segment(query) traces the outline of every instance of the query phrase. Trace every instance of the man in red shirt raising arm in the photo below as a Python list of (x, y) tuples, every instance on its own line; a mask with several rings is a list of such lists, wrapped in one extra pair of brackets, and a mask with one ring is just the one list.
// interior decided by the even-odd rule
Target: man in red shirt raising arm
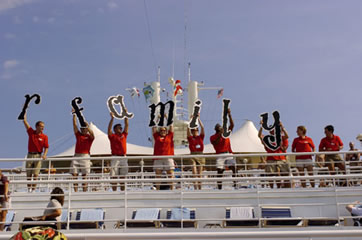
[[(169, 155), (174, 155), (174, 145), (173, 138), (174, 134), (173, 129), (173, 125), (170, 125), (168, 132), (166, 127), (160, 127), (158, 132), (156, 127), (152, 127), (152, 131), (154, 139), (154, 154), (152, 154), (156, 156)], [(156, 174), (156, 178), (160, 178), (164, 169), (167, 173), (168, 177), (173, 178), (174, 176), (174, 168), (175, 170), (174, 160), (171, 158), (164, 158), (162, 159), (154, 159), (153, 163), (155, 172)], [(157, 190), (160, 190), (160, 184), (156, 183)], [(171, 190), (175, 187), (171, 184)]]
[[(199, 135), (199, 129), (197, 128), (193, 129), (187, 128), (187, 138), (189, 143), (189, 147), (191, 154), (197, 155), (199, 154), (203, 154), (204, 146), (203, 140), (205, 135), (204, 126), (200, 119), (200, 116), (198, 116), (198, 121), (201, 129), (201, 133)], [(192, 171), (195, 178), (197, 177), (200, 178), (202, 177), (202, 172), (205, 165), (205, 158), (197, 158), (193, 157), (195, 158), (190, 158), (190, 162), (192, 166)], [(194, 189), (197, 190), (201, 190), (201, 182), (195, 182), (194, 185)]]
[[(222, 126), (220, 124), (216, 124), (214, 130), (215, 128), (215, 134), (210, 137), (210, 140), (216, 152), (216, 154), (232, 154), (231, 144), (229, 138), (224, 138), (223, 135), (224, 130)], [(222, 177), (224, 172), (225, 166), (228, 166), (232, 171), (235, 178), (236, 172), (236, 163), (235, 159), (231, 156), (227, 156), (225, 157), (220, 157), (216, 159), (216, 163), (217, 173), (218, 177)], [(233, 130), (234, 124), (231, 114), (231, 110), (229, 108), (228, 110), (228, 114), (230, 123), (228, 131), (232, 131)], [(218, 189), (222, 190), (222, 182), (218, 182)], [(236, 187), (236, 183), (234, 181), (234, 187)]]
[[(343, 143), (338, 135), (334, 135), (334, 127), (331, 125), (329, 125), (325, 127), (324, 132), (326, 136), (325, 138), (321, 139), (321, 141), (319, 147), (319, 151), (322, 152), (335, 151), (339, 151), (344, 148), (343, 147)], [(339, 154), (326, 154), (325, 157), (325, 162), (328, 168), (331, 175), (335, 175), (335, 166), (337, 166), (342, 173), (345, 174), (345, 165), (342, 158)]]
[[(124, 118), (124, 130), (122, 131), (122, 124), (114, 124), (112, 133), (112, 128), (114, 117), (114, 115), (111, 111), (111, 119), (108, 126), (108, 137), (110, 141), (112, 156), (116, 156), (121, 157), (126, 156), (127, 148), (126, 149), (129, 124), (128, 118)], [(124, 178), (128, 173), (128, 159), (111, 159), (111, 170), (110, 174), (112, 178), (119, 178), (117, 177)], [(112, 185), (112, 190), (115, 191), (117, 190), (117, 183)], [(121, 190), (124, 190), (124, 184), (121, 184)]]
[[(76, 139), (75, 153), (74, 157), (81, 157), (86, 159), (73, 160), (70, 167), (70, 171), (74, 177), (74, 179), (78, 179), (78, 173), (81, 172), (84, 180), (86, 177), (90, 172), (91, 162), (89, 159), (91, 146), (93, 142), (95, 137), (93, 131), (89, 127), (88, 122), (86, 127), (82, 127), (78, 131), (76, 115), (73, 111), (73, 128)], [(87, 192), (87, 185), (85, 182), (83, 185), (83, 192)], [(74, 183), (74, 191), (77, 192), (78, 188), (78, 184)]]
[[(23, 122), (29, 137), (28, 144), (28, 151), (27, 158), (41, 158), (45, 160), (47, 155), (49, 146), (48, 143), (48, 136), (43, 133), (44, 127), (44, 122), (40, 121), (36, 122), (35, 127), (37, 128), (34, 130), (32, 129), (27, 121), (27, 116), (25, 112)], [(33, 180), (37, 180), (42, 164), (40, 160), (26, 162), (26, 167), (27, 181), (31, 181), (33, 175)], [(36, 184), (28, 184), (28, 189), (31, 193), (31, 191), (35, 190)]]

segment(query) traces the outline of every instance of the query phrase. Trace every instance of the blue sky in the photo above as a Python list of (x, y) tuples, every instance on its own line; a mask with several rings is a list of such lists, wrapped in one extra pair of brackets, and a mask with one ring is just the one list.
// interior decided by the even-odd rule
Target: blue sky
[[(332, 124), (346, 145), (362, 132), (361, 126), (360, 95), (362, 70), (361, 65), (362, 60), (361, 1), (313, 0), (298, 1), (280, 0), (222, 0), (183, 0), (146, 0), (150, 31), (149, 36), (144, 0), (61, 0), (57, 1), (35, 0), (0, 0), (0, 108), (2, 112), (1, 123), (1, 157), (24, 157), (27, 151), (27, 136), (22, 122), (16, 120), (24, 101), (24, 94), (39, 93), (42, 97), (41, 105), (31, 105), (27, 115), (32, 126), (38, 120), (44, 120), (51, 145), (50, 155), (57, 154), (74, 144), (70, 111), (70, 101), (76, 96), (83, 96), (84, 116), (105, 132), (109, 119), (106, 101), (110, 95), (125, 94), (125, 102), (129, 110), (135, 113), (135, 118), (130, 121), (129, 143), (149, 146), (148, 109), (143, 97), (132, 99), (124, 89), (135, 86), (142, 89), (143, 83), (156, 80), (156, 66), (161, 66), (161, 84), (168, 89), (167, 78), (172, 74), (172, 63), (175, 58), (175, 77), (185, 83), (184, 62), (192, 62), (192, 80), (204, 81), (206, 86), (223, 86), (225, 97), (232, 99), (231, 107), (237, 128), (248, 118), (258, 127), (260, 113), (279, 110), (283, 121), (293, 139), (297, 125), (306, 125), (309, 134), (318, 145), (325, 125)], [(202, 117), (207, 129), (207, 139), (212, 134), (214, 124), (220, 120), (221, 110), (221, 99), (216, 99), (216, 91), (201, 91), (200, 96), (203, 101)], [(184, 47), (185, 19), (187, 23), (187, 43), (186, 52)], [(152, 39), (153, 52), (150, 41), (150, 34)]]

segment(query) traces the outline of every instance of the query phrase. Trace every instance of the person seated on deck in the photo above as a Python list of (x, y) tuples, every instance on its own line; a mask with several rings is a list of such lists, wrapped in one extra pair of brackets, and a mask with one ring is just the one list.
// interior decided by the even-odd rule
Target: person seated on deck
[[(315, 152), (315, 146), (312, 139), (310, 137), (306, 136), (306, 132), (307, 130), (305, 126), (298, 126), (297, 129), (297, 133), (298, 137), (293, 140), (292, 147), (292, 152)], [(296, 166), (298, 170), (300, 176), (304, 176), (304, 170), (307, 169), (308, 173), (308, 175), (313, 175), (313, 162), (312, 155), (299, 155), (297, 156), (296, 157)], [(306, 181), (302, 179), (301, 183), (304, 188), (306, 187)], [(310, 184), (314, 189), (315, 183), (314, 185), (314, 180), (310, 180)]]
[[(198, 115), (198, 120), (201, 130), (200, 135), (199, 133), (199, 129), (197, 128), (193, 129), (187, 128), (187, 138), (189, 143), (189, 147), (191, 155), (198, 155), (203, 154), (204, 146), (203, 140), (205, 135), (204, 126), (201, 121), (199, 116)], [(190, 158), (190, 164), (192, 168), (193, 177), (198, 178), (202, 178), (202, 175), (203, 169), (205, 165), (205, 158), (199, 158), (193, 157), (195, 158)], [(200, 182), (195, 182), (194, 185), (194, 189), (197, 190), (201, 190), (201, 187), (202, 183)]]
[(346, 208), (352, 215), (357, 216), (362, 216), (362, 206), (359, 201), (356, 201), (351, 204), (348, 204), (346, 207)]
[(61, 188), (57, 187), (56, 187), (52, 190), (50, 200), (48, 204), (46, 209), (44, 211), (42, 216), (30, 217), (26, 217), (25, 216), (24, 221), (60, 221), (61, 216), (62, 212), (62, 207), (64, 203), (64, 192)]
[[(266, 164), (265, 169), (266, 175), (271, 177), (274, 176), (289, 176), (290, 174), (290, 167), (288, 162), (287, 161), (286, 156), (268, 156), (266, 160)], [(277, 148), (279, 149), (273, 150), (269, 149), (266, 145), (263, 140), (264, 136), (262, 133), (263, 132), (263, 128), (262, 126), (263, 122), (261, 120), (260, 124), (261, 124), (258, 134), (258, 136), (265, 149), (268, 153), (285, 153), (288, 147), (288, 140), (289, 136), (286, 130), (280, 121), (280, 125), (282, 137), (282, 141), (280, 147)], [(279, 188), (281, 187), (288, 188), (292, 187), (290, 181), (286, 181), (282, 184), (281, 182), (277, 182), (277, 187)], [(270, 181), (269, 184), (272, 189), (274, 186), (274, 181)], [(270, 130), (270, 134), (274, 135), (274, 130)]]
[[(343, 143), (338, 135), (334, 135), (334, 127), (331, 125), (329, 125), (324, 128), (324, 132), (326, 136), (325, 138), (321, 139), (321, 141), (319, 147), (319, 151), (322, 152), (328, 152), (332, 151), (335, 152), (339, 151), (344, 148), (343, 147)], [(336, 174), (335, 170), (335, 166), (337, 166), (340, 171), (344, 174), (346, 173), (345, 170), (345, 165), (343, 160), (339, 154), (326, 154), (325, 158), (325, 162), (329, 170), (331, 176)], [(345, 180), (340, 184), (345, 185), (346, 185), (346, 181)]]
[[(158, 132), (156, 127), (152, 127), (152, 131), (154, 139), (154, 151), (153, 155), (157, 156), (170, 155), (170, 156), (174, 155), (174, 144), (173, 139), (174, 133), (173, 126), (171, 123), (167, 132), (167, 127), (160, 127)], [(175, 170), (174, 160), (171, 158), (164, 158), (160, 159), (153, 159), (153, 167), (156, 174), (156, 178), (160, 178), (164, 170), (166, 171), (169, 178), (174, 178), (174, 168)], [(160, 190), (160, 183), (156, 183), (157, 190)], [(172, 182), (171, 186), (171, 190), (175, 189), (174, 188), (174, 184)]]

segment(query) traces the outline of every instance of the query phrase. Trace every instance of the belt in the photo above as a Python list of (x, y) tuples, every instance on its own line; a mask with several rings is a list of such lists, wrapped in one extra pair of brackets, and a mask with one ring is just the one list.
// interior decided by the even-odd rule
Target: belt
[(28, 154), (42, 154), (42, 152), (28, 152)]
[(227, 151), (226, 152), (222, 152), (218, 154), (230, 153)]

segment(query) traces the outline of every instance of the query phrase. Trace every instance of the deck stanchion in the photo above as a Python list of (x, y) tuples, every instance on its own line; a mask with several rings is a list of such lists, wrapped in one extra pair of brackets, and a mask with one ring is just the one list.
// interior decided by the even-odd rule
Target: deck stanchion
[(72, 185), (70, 182), (68, 185), (68, 205), (67, 220), (67, 224), (66, 222), (67, 226), (66, 229), (69, 230), (70, 224), (70, 219), (71, 203), (71, 197)]

